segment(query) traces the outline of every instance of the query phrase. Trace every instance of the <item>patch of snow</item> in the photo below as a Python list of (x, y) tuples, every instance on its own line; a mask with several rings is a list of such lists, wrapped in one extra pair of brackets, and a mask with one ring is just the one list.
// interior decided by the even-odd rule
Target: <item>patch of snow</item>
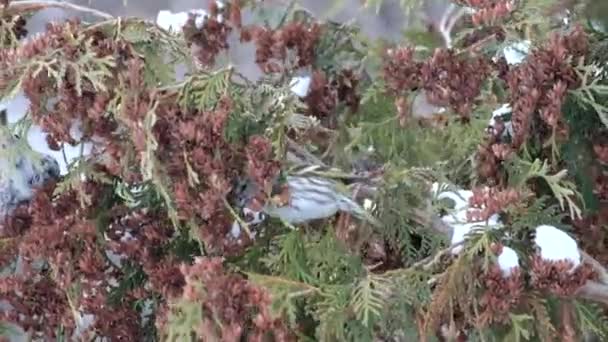
[[(507, 63), (510, 65), (516, 65), (522, 62), (526, 58), (529, 53), (532, 44), (530, 40), (520, 40), (514, 42), (507, 46), (502, 49), (502, 54), (505, 58)], [(499, 53), (493, 57), (493, 61), (497, 61), (500, 53)]]
[(175, 14), (168, 10), (162, 10), (158, 12), (156, 21), (157, 25), (166, 30), (173, 32), (179, 32), (187, 22), (188, 18), (188, 13), (184, 12), (175, 13)]
[(119, 254), (109, 249), (106, 249), (105, 252), (106, 256), (111, 263), (116, 267), (118, 268), (122, 268), (122, 261), (126, 259), (128, 257), (124, 254)]
[[(493, 229), (501, 224), (498, 213), (493, 215), (486, 221), (467, 222), (466, 215), (466, 210), (462, 210), (456, 215), (446, 215), (441, 218), (444, 223), (448, 224), (453, 228), (453, 232), (451, 240), (451, 245), (455, 245), (465, 241), (467, 234), (468, 234), (475, 230), (486, 229)], [(452, 254), (458, 254), (462, 250), (463, 246), (461, 245), (452, 249)]]
[[(28, 133), (27, 139), (32, 149), (38, 152), (52, 156), (59, 164), (62, 176), (68, 174), (68, 166), (80, 157), (81, 149), (81, 145), (72, 146), (68, 144), (64, 144), (62, 153), (62, 150), (56, 151), (50, 149), (46, 141), (47, 133), (43, 132), (41, 127), (33, 124)], [(85, 143), (82, 149), (83, 156), (86, 156), (90, 154), (92, 150), (92, 143)], [(71, 129), (74, 130), (74, 125)], [(65, 152), (65, 158), (63, 157)]]
[[(498, 214), (494, 214), (486, 221), (468, 222), (467, 217), (467, 211), (469, 208), (469, 199), (473, 196), (473, 192), (469, 190), (445, 190), (445, 184), (433, 183), (431, 191), (436, 195), (437, 199), (442, 199), (449, 198), (456, 204), (451, 212), (441, 217), (441, 220), (453, 228), (453, 233), (451, 239), (451, 246), (464, 242), (467, 234), (474, 230), (481, 229), (492, 229), (502, 224)], [(458, 246), (452, 249), (452, 254), (459, 254), (463, 246)]]
[[(505, 114), (508, 114), (512, 112), (512, 107), (511, 109), (510, 104), (506, 103), (497, 109), (492, 113), (492, 117), (489, 122), (489, 127), (494, 127), (496, 123), (496, 118), (501, 116)], [(509, 121), (503, 121), (504, 125), (505, 125), (505, 129), (503, 133), (503, 137), (508, 135), (513, 136), (513, 130), (512, 123), (509, 119)]]
[(374, 202), (371, 200), (367, 198), (365, 198), (363, 204), (363, 208), (368, 211), (372, 211), (376, 206)]
[(92, 326), (95, 321), (95, 316), (91, 314), (83, 314), (79, 311), (76, 316), (76, 329), (75, 329), (73, 337), (77, 339), (80, 338), (84, 337), (83, 334), (84, 333)]
[(200, 9), (193, 9), (187, 12), (180, 12), (174, 13), (169, 10), (162, 10), (158, 12), (156, 21), (157, 25), (166, 30), (173, 32), (177, 32), (181, 31), (186, 24), (189, 18), (190, 14), (195, 15), (195, 25), (199, 30), (203, 25), (206, 19), (210, 15), (207, 11)]
[(295, 94), (300, 97), (306, 97), (310, 89), (311, 77), (307, 76), (303, 76), (305, 77), (294, 77), (290, 82), (291, 91)]
[[(34, 151), (53, 157), (59, 163), (61, 175), (67, 174), (68, 170), (68, 165), (80, 157), (81, 147), (81, 143), (74, 146), (67, 144), (64, 145), (63, 150), (55, 151), (50, 149), (46, 140), (48, 134), (43, 132), (41, 127), (33, 124), (28, 132), (27, 139), (29, 144)], [(13, 124), (20, 120), (25, 116), (29, 106), (29, 101), (21, 91), (14, 98), (0, 102), (0, 109), (7, 109), (7, 119), (9, 124)], [(78, 140), (82, 137), (82, 133), (79, 122), (75, 122), (70, 129), (70, 133), (74, 139)], [(90, 154), (92, 150), (92, 143), (85, 143), (82, 148), (83, 155), (86, 156)]]
[(548, 261), (557, 261), (566, 260), (572, 262), (575, 269), (581, 262), (581, 257), (578, 246), (576, 241), (565, 232), (552, 226), (546, 225), (541, 225), (536, 228), (535, 244), (539, 247), (541, 258)]
[(27, 110), (29, 106), (29, 102), (23, 93), (20, 93), (11, 99), (5, 99), (2, 101), (0, 101), (0, 110), (7, 110), (7, 119), (8, 123), (14, 123), (18, 121), (26, 115)]
[(241, 227), (238, 221), (236, 220), (234, 220), (230, 231), (230, 234), (233, 238), (237, 239), (240, 237), (241, 231)]
[(524, 40), (513, 44), (503, 49), (503, 53), (508, 64), (513, 65), (521, 63), (525, 59), (530, 49), (532, 43), (528, 40)]
[(205, 14), (198, 13), (196, 14), (195, 15), (195, 27), (200, 30), (201, 29), (202, 29), (207, 18), (207, 15)]
[(516, 252), (512, 249), (503, 245), (501, 254), (498, 256), (497, 261), (500, 268), (502, 272), (505, 277), (509, 276), (513, 271), (519, 267), (519, 258)]
[(437, 195), (437, 199), (441, 200), (446, 198), (451, 200), (455, 202), (454, 210), (459, 212), (462, 211), (468, 207), (469, 198), (471, 198), (473, 194), (472, 191), (466, 190), (460, 190), (456, 191), (446, 191), (441, 193)]

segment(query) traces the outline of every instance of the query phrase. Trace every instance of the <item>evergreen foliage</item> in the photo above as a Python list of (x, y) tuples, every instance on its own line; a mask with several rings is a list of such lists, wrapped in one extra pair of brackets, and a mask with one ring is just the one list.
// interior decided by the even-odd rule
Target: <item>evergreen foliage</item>
[[(459, 0), (453, 3), (473, 9), (456, 25), (451, 49), (425, 38), (422, 27), (414, 25), (400, 46), (390, 46), (369, 40), (354, 25), (320, 21), (295, 4), (274, 9), (252, 1), (232, 1), (212, 8), (201, 26), (193, 14), (180, 32), (172, 32), (144, 19), (102, 17), (100, 21), (52, 23), (43, 34), (23, 40), (23, 24), (29, 16), (52, 2), (27, 7), (14, 0), (0, 8), (0, 97), (6, 101), (23, 92), (30, 102), (27, 117), (9, 129), (20, 136), (34, 123), (49, 133), (49, 144), (60, 150), (64, 144), (93, 143), (93, 153), (81, 152), (58, 181), (39, 189), (35, 198), (19, 207), (0, 228), (0, 299), (10, 302), (13, 308), (0, 307), (0, 334), (11, 335), (9, 321), (24, 326), (39, 340), (86, 339), (166, 341), (436, 341), (532, 341), (608, 339), (608, 282), (606, 237), (608, 186), (608, 114), (606, 72), (608, 36), (590, 23), (589, 10), (597, 2), (578, 2), (564, 9), (547, 0), (493, 1)], [(275, 182), (291, 175), (322, 177), (336, 182), (338, 191), (370, 205), (367, 221), (344, 212), (298, 226), (274, 217), (253, 225), (237, 199), (238, 179), (255, 179), (262, 189), (263, 201), (288, 202), (290, 197)], [(580, 248), (581, 264), (544, 258), (535, 241), (536, 228), (545, 224), (569, 232)], [(256, 62), (265, 73), (259, 80), (248, 80), (223, 59), (229, 34), (256, 45)], [(504, 48), (526, 39), (532, 46), (521, 64), (506, 65)], [(471, 188), (466, 218), (458, 213), (458, 201), (439, 194)], [(311, 77), (306, 97), (291, 92), (291, 79), (304, 70)], [(417, 116), (416, 96), (425, 96), (437, 111), (431, 115)], [(452, 241), (461, 225), (445, 219), (452, 215), (472, 224), (461, 243)], [(518, 267), (505, 270), (500, 261), (508, 247), (518, 256)], [(489, 130), (488, 123), (503, 102), (513, 109)], [(244, 25), (239, 15), (250, 10), (260, 22)], [(69, 134), (72, 122), (82, 121), (82, 139)], [(415, 11), (422, 1), (401, 1), (404, 11)], [(94, 322), (80, 332), (85, 314), (95, 315)], [(176, 78), (176, 65), (189, 69), (183, 79)], [(235, 237), (230, 228), (238, 223), (244, 233)], [(300, 165), (292, 160), (303, 150), (307, 153)], [(368, 1), (367, 6), (380, 6), (382, 1)], [(28, 266), (16, 273), (17, 262)], [(498, 127), (510, 121), (511, 130)]]

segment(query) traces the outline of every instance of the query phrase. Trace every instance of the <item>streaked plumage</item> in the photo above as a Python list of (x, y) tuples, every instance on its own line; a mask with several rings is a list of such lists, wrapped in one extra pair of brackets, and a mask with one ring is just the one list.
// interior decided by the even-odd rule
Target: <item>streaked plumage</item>
[(277, 217), (294, 224), (304, 223), (313, 220), (327, 218), (334, 215), (339, 211), (350, 213), (362, 219), (366, 216), (365, 210), (358, 204), (348, 197), (338, 189), (339, 184), (331, 179), (311, 176), (286, 176), (286, 182), (288, 187), (289, 197), (289, 204), (284, 206), (277, 206), (270, 201), (264, 208), (264, 212), (272, 217)]
[[(340, 211), (348, 213), (362, 220), (375, 224), (379, 224), (377, 220), (360, 205), (349, 197), (350, 195), (344, 186), (340, 182), (328, 177), (322, 177), (315, 174), (308, 174), (299, 171), (296, 175), (287, 175), (284, 182), (287, 187), (287, 203), (277, 203), (270, 199), (263, 205), (262, 212), (268, 216), (278, 218), (290, 224), (299, 224), (319, 219), (329, 218)], [(246, 207), (258, 191), (258, 187), (250, 181), (244, 181), (239, 186), (234, 202), (236, 206), (252, 211)]]

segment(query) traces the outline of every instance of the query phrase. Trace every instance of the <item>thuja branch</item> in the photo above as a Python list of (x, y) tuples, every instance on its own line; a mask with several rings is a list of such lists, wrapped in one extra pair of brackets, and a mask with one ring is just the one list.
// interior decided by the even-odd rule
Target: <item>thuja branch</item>
[(20, 14), (26, 12), (37, 11), (49, 8), (59, 8), (67, 10), (72, 10), (96, 16), (105, 19), (112, 19), (115, 17), (108, 13), (88, 7), (83, 6), (61, 1), (55, 1), (35, 0), (31, 1), (27, 0), (15, 1), (10, 2), (8, 8), (3, 9), (4, 13), (10, 15)]

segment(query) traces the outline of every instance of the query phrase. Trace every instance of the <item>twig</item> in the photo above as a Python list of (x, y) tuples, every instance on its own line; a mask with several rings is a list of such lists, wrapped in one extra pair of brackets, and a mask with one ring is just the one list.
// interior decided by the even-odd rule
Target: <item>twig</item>
[(452, 31), (457, 22), (466, 14), (466, 10), (451, 3), (450, 4), (442, 16), (439, 25), (439, 31), (443, 38), (446, 48), (452, 48)]
[(255, 239), (249, 227), (248, 223), (243, 220), (235, 211), (225, 198), (223, 200), (225, 206), (229, 211), (233, 217), (243, 229), (251, 240)]
[(437, 252), (436, 254), (428, 257), (417, 262), (406, 268), (390, 270), (385, 272), (384, 275), (389, 275), (406, 271), (411, 270), (421, 269), (426, 271), (431, 269), (435, 265), (440, 263), (442, 258), (443, 258), (447, 255), (451, 254), (454, 249), (464, 244), (464, 241), (461, 241)]
[(449, 240), (453, 237), (454, 228), (448, 224), (442, 221), (440, 217), (435, 213), (433, 212), (432, 207), (430, 201), (429, 201), (426, 208), (422, 209), (413, 209), (413, 213), (418, 222), (424, 226), (429, 228), (436, 232), (446, 236)]
[(89, 14), (105, 19), (112, 19), (115, 17), (108, 13), (91, 8), (62, 1), (40, 0), (24, 0), (20, 1), (12, 1), (7, 8), (4, 9), (5, 13), (8, 12), (8, 14), (19, 13), (30, 11), (40, 10), (48, 8), (60, 8), (68, 10), (72, 10)]
[(590, 265), (595, 270), (599, 277), (599, 281), (587, 281), (587, 283), (578, 289), (575, 295), (580, 298), (602, 303), (608, 306), (608, 272), (604, 266), (590, 255), (584, 251), (580, 250), (582, 261)]
[(594, 281), (589, 281), (584, 285), (578, 289), (575, 295), (580, 298), (602, 303), (608, 306), (608, 285), (599, 283)]
[(477, 52), (484, 46), (492, 42), (496, 41), (496, 35), (497, 34), (493, 33), (488, 36), (481, 39), (473, 44), (458, 52), (458, 54), (469, 53), (473, 53)]
[[(585, 262), (592, 266), (593, 268), (597, 273), (599, 277), (600, 282), (608, 286), (608, 272), (605, 267), (591, 256), (584, 251), (580, 249), (580, 253), (582, 257), (583, 262)], [(608, 292), (606, 295), (608, 296)]]

